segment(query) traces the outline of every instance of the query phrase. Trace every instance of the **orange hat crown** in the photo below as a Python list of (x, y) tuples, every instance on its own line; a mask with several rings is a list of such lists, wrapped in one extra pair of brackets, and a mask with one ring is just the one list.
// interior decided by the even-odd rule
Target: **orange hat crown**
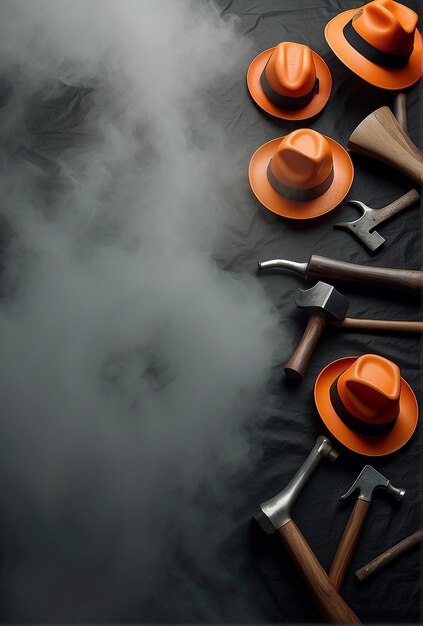
[(384, 67), (399, 68), (407, 64), (413, 50), (414, 41), (418, 18), (415, 12), (403, 5), (392, 0), (374, 0), (361, 8), (345, 26), (343, 32), (346, 39), (351, 46), (371, 62)]
[(278, 107), (288, 109), (301, 109), (307, 105), (318, 91), (319, 83), (311, 50), (308, 46), (291, 42), (283, 42), (275, 47), (260, 77), (261, 86), (267, 98)]
[(333, 180), (333, 159), (331, 146), (324, 136), (312, 129), (298, 129), (285, 136), (280, 143), (269, 164), (267, 174), (269, 182), (276, 192), (283, 196), (296, 200), (310, 200), (320, 196), (327, 191)]
[(398, 366), (385, 358), (371, 354), (367, 354), (359, 358), (336, 379), (332, 385), (330, 392), (331, 402), (340, 419), (353, 430), (365, 435), (380, 435), (387, 434), (393, 427), (399, 414), (400, 406), (401, 378)]

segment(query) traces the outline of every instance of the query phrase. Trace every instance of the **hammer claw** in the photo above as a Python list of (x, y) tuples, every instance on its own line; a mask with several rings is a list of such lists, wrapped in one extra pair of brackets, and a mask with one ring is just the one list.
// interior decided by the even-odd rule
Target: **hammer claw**
[(359, 218), (353, 222), (339, 222), (334, 224), (334, 228), (337, 229), (341, 229), (350, 230), (351, 225), (353, 224), (361, 218)]
[(368, 501), (371, 500), (373, 489), (379, 487), (385, 487), (388, 485), (389, 481), (370, 465), (365, 465), (347, 492), (340, 498), (341, 500), (345, 499), (350, 495), (358, 488), (360, 489), (360, 496)]
[(346, 493), (341, 496), (340, 496), (339, 500), (344, 500), (348, 498), (358, 487), (357, 482), (358, 478), (348, 490)]
[(360, 201), (355, 200), (351, 200), (347, 202), (347, 205), (352, 206), (358, 209), (364, 214), (367, 212), (371, 211), (372, 209), (362, 202)]
[(371, 211), (370, 207), (369, 207), (362, 202), (356, 200), (352, 200), (347, 202), (347, 204), (356, 208), (361, 212), (361, 216), (355, 220), (348, 222), (339, 222), (334, 224), (334, 228), (339, 228), (349, 230), (351, 230), (351, 227), (362, 219), (363, 215)]

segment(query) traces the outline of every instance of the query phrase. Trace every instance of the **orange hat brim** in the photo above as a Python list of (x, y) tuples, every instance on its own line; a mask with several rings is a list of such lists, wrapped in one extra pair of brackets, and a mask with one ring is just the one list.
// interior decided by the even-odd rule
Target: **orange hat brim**
[(249, 178), (251, 187), (258, 200), (269, 210), (281, 216), (293, 219), (311, 219), (322, 215), (334, 209), (343, 199), (347, 194), (352, 184), (354, 176), (354, 169), (350, 156), (343, 147), (332, 139), (325, 136), (331, 147), (333, 159), (334, 177), (332, 184), (326, 192), (313, 200), (303, 201), (291, 200), (277, 193), (270, 184), (267, 175), (268, 165), (283, 137), (274, 139), (259, 147), (252, 156), (249, 167)]
[(341, 13), (333, 18), (325, 27), (325, 37), (330, 47), (340, 60), (351, 70), (366, 81), (374, 86), (389, 90), (405, 89), (419, 80), (423, 73), (422, 46), (422, 37), (416, 28), (413, 51), (407, 64), (402, 68), (389, 68), (378, 65), (368, 60), (350, 45), (344, 37), (343, 28), (357, 12), (358, 9), (352, 9)]
[(261, 86), (260, 77), (267, 62), (275, 48), (271, 48), (259, 54), (250, 64), (247, 74), (247, 85), (251, 96), (258, 106), (271, 115), (281, 119), (292, 120), (304, 120), (312, 117), (321, 111), (325, 106), (330, 96), (332, 85), (332, 80), (330, 71), (328, 67), (321, 57), (316, 53), (311, 51), (313, 60), (315, 65), (316, 75), (319, 80), (319, 90), (305, 107), (297, 110), (292, 110), (282, 109), (273, 104), (265, 95)]
[(406, 444), (413, 434), (416, 428), (418, 419), (418, 404), (413, 391), (408, 383), (402, 378), (400, 398), (400, 411), (396, 423), (389, 434), (379, 437), (370, 437), (362, 435), (350, 429), (338, 416), (334, 409), (330, 399), (330, 387), (336, 378), (360, 357), (345, 357), (332, 362), (321, 371), (315, 383), (314, 396), (317, 409), (322, 420), (328, 429), (339, 442), (352, 451), (365, 456), (376, 457), (390, 454), (398, 450)]

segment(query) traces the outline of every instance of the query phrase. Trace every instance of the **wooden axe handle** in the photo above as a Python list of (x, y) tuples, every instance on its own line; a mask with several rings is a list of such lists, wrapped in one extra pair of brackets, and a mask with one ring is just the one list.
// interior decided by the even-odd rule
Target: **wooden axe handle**
[(357, 624), (361, 623), (358, 618), (342, 597), (330, 582), (328, 576), (298, 528), (294, 522), (290, 520), (279, 529), (278, 532), (286, 549), (295, 563), (310, 592), (317, 607), (327, 622), (337, 624)]
[(333, 586), (337, 589), (341, 587), (356, 546), (365, 520), (369, 509), (369, 503), (358, 498), (349, 519), (346, 527), (339, 544), (329, 572), (329, 579)]
[(401, 332), (416, 333), (423, 333), (423, 322), (417, 321), (406, 321), (384, 320), (362, 319), (346, 318), (341, 322), (332, 324), (339, 328), (344, 329), (379, 331)]
[(398, 289), (403, 291), (420, 294), (423, 289), (423, 272), (419, 270), (411, 270), (384, 268), (345, 262), (330, 258), (318, 255), (312, 255), (308, 263), (307, 270), (307, 276), (316, 278), (332, 280), (345, 280), (353, 282), (359, 282), (375, 286)]
[(309, 318), (305, 331), (297, 347), (288, 362), (285, 366), (284, 370), (287, 377), (293, 380), (299, 380), (303, 378), (309, 361), (314, 350), (321, 336), (328, 325), (330, 321), (325, 316), (318, 314), (312, 314)]
[(365, 580), (371, 575), (378, 571), (390, 562), (405, 552), (423, 541), (423, 529), (420, 529), (397, 544), (393, 546), (355, 572), (356, 577), (361, 581)]

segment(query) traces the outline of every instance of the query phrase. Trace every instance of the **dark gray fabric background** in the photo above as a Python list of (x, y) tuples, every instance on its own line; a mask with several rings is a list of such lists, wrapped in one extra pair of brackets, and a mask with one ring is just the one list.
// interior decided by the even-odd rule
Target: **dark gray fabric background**
[[(414, 337), (361, 334), (334, 334), (326, 338), (314, 356), (304, 380), (299, 388), (292, 388), (282, 379), (281, 370), (275, 372), (270, 392), (278, 408), (269, 412), (265, 427), (257, 436), (266, 442), (261, 466), (251, 471), (256, 479), (248, 484), (245, 513), (258, 502), (275, 494), (292, 475), (313, 444), (316, 435), (324, 432), (313, 405), (313, 384), (322, 367), (336, 358), (370, 352), (380, 354), (396, 362), (422, 402), (419, 341)], [(381, 552), (421, 526), (421, 468), (422, 436), (420, 424), (414, 437), (398, 454), (370, 462), (395, 483), (408, 490), (400, 508), (379, 494), (376, 498), (343, 588), (343, 595), (364, 622), (421, 622), (420, 603), (420, 563), (418, 550), (404, 556), (389, 568), (362, 584), (355, 580), (353, 572)], [(305, 262), (312, 253), (330, 256), (347, 261), (390, 267), (420, 268), (421, 264), (421, 222), (418, 208), (382, 228), (387, 245), (372, 256), (347, 233), (332, 229), (336, 221), (353, 218), (357, 212), (344, 203), (328, 216), (304, 225), (281, 219), (264, 210), (246, 189), (245, 203), (237, 230), (240, 242), (239, 251), (227, 264), (234, 269), (246, 270), (258, 259), (262, 260), (280, 257)], [(325, 24), (340, 11), (358, 7), (356, 2), (269, 1), (220, 2), (223, 11), (240, 15), (242, 30), (254, 39), (256, 53), (285, 40), (297, 41), (308, 45), (323, 57), (332, 72), (333, 88), (328, 105), (316, 119), (306, 122), (313, 128), (333, 138), (345, 146), (351, 132), (364, 117), (380, 106), (392, 104), (394, 94), (371, 86), (349, 71), (329, 49), (323, 34)], [(251, 587), (252, 601), (260, 610), (262, 621), (312, 622), (320, 619), (308, 600), (301, 581), (282, 552), (275, 553), (275, 543), (252, 526), (243, 532), (251, 550), (246, 552), (241, 537), (232, 548), (232, 558), (242, 552)], [(347, 489), (367, 461), (343, 450), (336, 468), (322, 464), (296, 505), (294, 518), (325, 568), (329, 566), (353, 505), (353, 500), (340, 504), (337, 499)], [(353, 156), (355, 179), (348, 196), (376, 207), (385, 205), (412, 188), (412, 183), (389, 168), (366, 159)], [(417, 319), (421, 317), (418, 303), (402, 295), (343, 284), (340, 288), (351, 301), (350, 316)], [(251, 153), (262, 143), (291, 131), (300, 125), (272, 119), (254, 105), (245, 89), (243, 94), (233, 93), (233, 106), (238, 111), (236, 130), (251, 147)], [(291, 306), (295, 288), (305, 285), (299, 276), (286, 272), (259, 277), (280, 310), (281, 324), (289, 325), (293, 343), (302, 333), (305, 318)], [(407, 90), (409, 134), (419, 146), (420, 114), (419, 84)], [(419, 2), (408, 2), (408, 6), (419, 12)]]
[[(316, 376), (326, 364), (339, 357), (373, 352), (394, 360), (422, 402), (420, 349), (417, 337), (328, 332), (312, 359), (306, 377), (300, 386), (289, 386), (282, 375), (283, 360), (302, 333), (306, 319), (293, 305), (293, 292), (305, 284), (299, 275), (287, 272), (257, 276), (280, 313), (281, 332), (288, 327), (292, 345), (281, 345), (281, 365), (273, 370), (257, 427), (250, 428), (249, 439), (264, 455), (233, 483), (237, 496), (232, 502), (219, 502), (218, 496), (210, 497), (209, 517), (215, 529), (210, 549), (210, 562), (189, 560), (183, 550), (171, 550), (163, 557), (164, 569), (156, 575), (156, 592), (153, 599), (143, 597), (143, 592), (128, 605), (127, 612), (112, 618), (130, 622), (177, 622), (198, 621), (244, 623), (303, 623), (320, 621), (300, 579), (275, 539), (266, 537), (250, 518), (258, 503), (276, 494), (292, 477), (324, 429), (313, 405), (313, 387)], [(421, 215), (417, 207), (382, 228), (388, 245), (372, 257), (346, 233), (332, 229), (334, 222), (357, 215), (345, 203), (323, 218), (303, 224), (280, 219), (261, 207), (250, 190), (247, 177), (249, 156), (245, 156), (245, 183), (228, 209), (230, 228), (217, 256), (218, 265), (231, 271), (254, 273), (256, 261), (279, 257), (305, 262), (313, 252), (347, 261), (391, 267), (419, 268), (421, 264)], [(421, 478), (422, 432), (420, 423), (414, 437), (400, 453), (372, 462), (375, 467), (408, 492), (400, 507), (381, 494), (377, 495), (342, 591), (345, 598), (364, 622), (385, 623), (421, 623), (420, 600), (421, 578), (419, 551), (415, 550), (362, 585), (353, 578), (355, 569), (421, 526)], [(284, 40), (307, 44), (324, 58), (333, 75), (333, 90), (328, 105), (320, 115), (306, 124), (345, 145), (350, 133), (365, 116), (377, 107), (392, 103), (394, 94), (371, 86), (346, 69), (328, 47), (323, 34), (325, 24), (340, 11), (357, 7), (357, 2), (328, 0), (217, 0), (223, 16), (237, 15), (240, 30), (254, 41), (255, 54)], [(336, 466), (323, 462), (295, 506), (295, 520), (324, 567), (328, 568), (353, 505), (353, 499), (341, 504), (337, 498), (346, 491), (367, 460), (343, 450)], [(255, 106), (247, 91), (245, 77), (251, 58), (245, 58), (245, 74), (219, 89), (212, 103), (235, 143), (244, 141), (246, 155), (251, 155), (258, 146), (300, 126), (270, 118)], [(361, 200), (375, 207), (384, 206), (410, 189), (413, 183), (387, 167), (353, 155), (356, 176), (348, 198)], [(417, 320), (422, 316), (418, 301), (405, 295), (345, 284), (340, 288), (351, 301), (350, 316)], [(413, 86), (408, 93), (408, 122), (411, 138), (419, 145), (420, 113), (419, 86)], [(83, 92), (79, 96), (69, 89), (56, 104), (77, 125)], [(9, 611), (7, 601), (7, 569), (2, 569), (0, 591), (0, 620), (13, 621), (17, 616)], [(46, 150), (48, 146), (49, 115), (37, 122), (37, 140), (42, 141), (44, 123)], [(19, 547), (9, 545), (2, 548), (1, 567)], [(169, 528), (169, 546), (177, 545), (177, 530)], [(187, 514), (187, 522), (199, 536), (204, 532)], [(178, 572), (189, 572), (191, 585), (187, 587)], [(408, 0), (407, 4), (418, 12), (419, 2)], [(162, 602), (172, 588), (172, 603)], [(59, 620), (66, 621), (67, 615), (57, 615)], [(204, 533), (205, 555), (208, 538)]]

